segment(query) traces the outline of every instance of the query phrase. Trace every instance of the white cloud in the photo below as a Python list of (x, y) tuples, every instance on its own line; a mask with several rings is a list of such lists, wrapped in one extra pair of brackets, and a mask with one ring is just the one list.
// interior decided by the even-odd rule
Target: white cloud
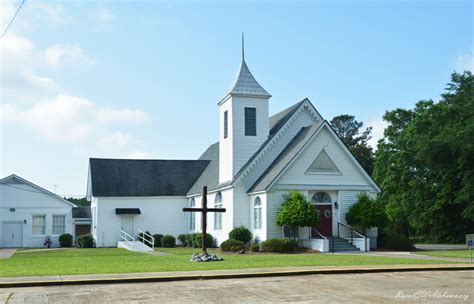
[(474, 72), (474, 57), (472, 53), (471, 54), (467, 54), (459, 56), (458, 57), (456, 60), (455, 64), (455, 68), (457, 72), (462, 72), (465, 70), (469, 71)]
[(47, 48), (44, 53), (45, 59), (45, 63), (49, 66), (54, 68), (58, 68), (67, 65), (78, 65), (76, 66), (85, 65), (93, 65), (95, 62), (85, 54), (85, 52), (78, 45), (62, 44), (58, 44)]
[(90, 11), (89, 15), (95, 20), (96, 24), (98, 30), (103, 30), (111, 28), (114, 24), (116, 19), (117, 18), (115, 14), (105, 6), (103, 4), (99, 4), (96, 8)]
[(140, 150), (134, 150), (123, 157), (131, 159), (150, 159), (153, 157), (148, 152)]
[(30, 9), (34, 10), (38, 17), (48, 21), (52, 23), (58, 24), (68, 22), (70, 18), (62, 5), (54, 3), (48, 3), (36, 1), (32, 1), (29, 3)]
[(385, 128), (389, 125), (384, 121), (382, 117), (384, 115), (377, 115), (377, 116), (373, 118), (368, 120), (364, 125), (368, 127), (370, 126), (372, 127), (372, 131), (371, 135), (372, 137), (368, 142), (369, 145), (375, 149), (377, 148), (377, 144), (379, 139), (383, 138)]
[[(60, 142), (76, 142), (84, 140), (106, 130), (108, 126), (114, 123), (133, 123), (138, 124), (150, 122), (148, 115), (143, 111), (132, 109), (115, 109), (103, 107), (83, 98), (64, 94), (59, 94), (52, 100), (38, 103), (26, 109), (19, 109), (13, 105), (9, 104), (5, 104), (0, 107), (1, 111), (8, 114), (0, 116), (2, 123), (12, 123), (29, 126), (33, 130), (49, 140)], [(110, 139), (120, 143), (125, 144), (131, 140), (124, 137), (120, 138), (116, 135)]]

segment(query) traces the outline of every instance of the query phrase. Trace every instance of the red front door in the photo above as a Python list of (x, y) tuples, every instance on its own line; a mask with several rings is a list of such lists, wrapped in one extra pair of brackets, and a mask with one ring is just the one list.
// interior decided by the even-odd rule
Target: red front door
[(319, 234), (314, 230), (317, 229), (323, 236), (327, 237), (331, 237), (332, 235), (332, 205), (315, 205), (315, 212), (318, 214), (319, 218), (319, 223), (314, 228), (316, 229), (312, 229), (312, 237), (319, 238)]

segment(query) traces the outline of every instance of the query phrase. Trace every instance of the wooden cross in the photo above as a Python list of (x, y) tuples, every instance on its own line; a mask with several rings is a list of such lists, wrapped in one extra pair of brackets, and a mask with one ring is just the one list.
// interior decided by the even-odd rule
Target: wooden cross
[(202, 207), (200, 208), (183, 208), (183, 212), (201, 212), (201, 225), (202, 235), (201, 254), (203, 255), (207, 255), (206, 239), (207, 235), (206, 236), (207, 226), (207, 212), (226, 212), (226, 208), (207, 208), (207, 186), (203, 186), (202, 203)]

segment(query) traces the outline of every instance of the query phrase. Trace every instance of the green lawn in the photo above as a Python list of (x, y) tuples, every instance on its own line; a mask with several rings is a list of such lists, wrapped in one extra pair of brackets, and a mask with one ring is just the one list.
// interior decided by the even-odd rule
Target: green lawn
[[(464, 258), (470, 258), (469, 250), (468, 249), (465, 249), (461, 250), (452, 250), (432, 251), (425, 251), (413, 252), (420, 255), (425, 255), (437, 257), (443, 257)], [(474, 256), (474, 251), (473, 253), (473, 258)]]
[(19, 276), (83, 274), (145, 272), (178, 271), (208, 270), (225, 269), (253, 268), (297, 266), (371, 265), (408, 264), (439, 264), (448, 262), (375, 256), (353, 255), (341, 255), (310, 253), (284, 254), (224, 254), (217, 250), (210, 250), (211, 253), (216, 253), (225, 259), (221, 262), (201, 263), (189, 262), (191, 254), (200, 250), (188, 248), (158, 249), (169, 254), (165, 256), (155, 256), (143, 253), (137, 253), (115, 248), (81, 249), (73, 249), (38, 251), (19, 251), (9, 259), (0, 259), (0, 277)]

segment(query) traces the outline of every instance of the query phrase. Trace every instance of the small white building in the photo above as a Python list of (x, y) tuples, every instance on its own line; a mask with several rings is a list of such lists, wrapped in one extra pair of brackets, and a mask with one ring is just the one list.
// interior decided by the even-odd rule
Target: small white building
[[(367, 240), (355, 232), (350, 236), (350, 227), (346, 226), (345, 215), (349, 207), (356, 202), (359, 193), (364, 192), (374, 196), (381, 191), (310, 101), (305, 99), (269, 117), (269, 100), (271, 96), (252, 76), (243, 57), (241, 66), (230, 90), (218, 103), (219, 139), (213, 144), (196, 160), (138, 160), (116, 159), (90, 159), (87, 196), (91, 201), (93, 222), (91, 232), (98, 246), (116, 246), (121, 230), (135, 237), (139, 230), (171, 235), (200, 231), (200, 214), (184, 214), (182, 207), (200, 207), (203, 185), (208, 187), (208, 207), (225, 207), (227, 212), (210, 214), (208, 220), (208, 230), (216, 239), (218, 244), (227, 239), (230, 230), (241, 225), (248, 227), (252, 232), (256, 241), (282, 237), (282, 228), (276, 224), (276, 215), (288, 191), (295, 190), (302, 192), (315, 206), (315, 211), (320, 215), (320, 224), (316, 227), (301, 229), (302, 245), (328, 252), (332, 237), (337, 237), (336, 245), (340, 245), (350, 239), (354, 247), (367, 251)], [(377, 231), (373, 228), (368, 234), (375, 241)]]
[(55, 194), (28, 181), (16, 175), (11, 175), (0, 180), (0, 247), (44, 247), (44, 242), (47, 236), (51, 237), (53, 247), (59, 246), (58, 238), (61, 234), (68, 233), (74, 236), (74, 223), (72, 213), (73, 208), (77, 206)]

